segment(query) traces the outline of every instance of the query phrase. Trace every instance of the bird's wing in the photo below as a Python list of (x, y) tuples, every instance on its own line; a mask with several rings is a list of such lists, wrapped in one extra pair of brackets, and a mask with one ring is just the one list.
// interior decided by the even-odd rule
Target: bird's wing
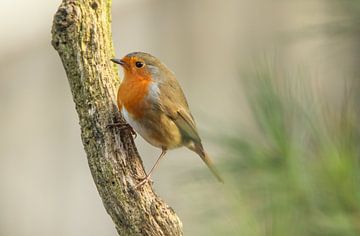
[(192, 114), (190, 114), (183, 110), (178, 110), (177, 113), (177, 115), (175, 119), (173, 119), (174, 122), (181, 131), (181, 132), (185, 137), (185, 138), (193, 141), (196, 143), (201, 143), (201, 140), (198, 134), (195, 123), (191, 115)]
[(175, 78), (175, 76), (171, 76), (167, 75), (169, 79), (160, 84), (160, 93), (162, 105), (162, 109), (169, 118), (173, 120), (173, 121), (180, 130), (185, 139), (193, 141), (196, 143), (201, 143), (201, 141), (197, 131), (195, 122), (192, 116), (190, 111), (184, 94), (179, 84)]

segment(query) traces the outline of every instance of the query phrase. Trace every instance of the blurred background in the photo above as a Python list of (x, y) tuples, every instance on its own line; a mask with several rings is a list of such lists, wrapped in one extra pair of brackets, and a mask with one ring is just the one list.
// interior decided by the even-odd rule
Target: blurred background
[[(185, 235), (360, 235), (359, 101), (360, 1), (348, 0), (226, 0), (222, 1), (200, 0), (167, 1), (163, 0), (118, 0), (113, 2), (113, 40), (118, 58), (132, 51), (145, 51), (157, 56), (175, 72), (186, 93), (206, 147), (225, 177), (225, 185), (217, 183), (200, 159), (190, 151), (181, 148), (169, 153), (153, 177), (155, 190), (178, 214), (183, 221)], [(56, 52), (50, 45), (52, 17), (61, 1), (38, 0), (28, 1), (1, 1), (0, 46), (0, 235), (12, 236), (51, 235), (55, 236), (100, 235), (117, 235), (114, 227), (103, 207), (90, 174), (80, 137), (78, 121), (64, 69)], [(138, 137), (136, 142), (147, 169), (151, 167), (160, 152)]]

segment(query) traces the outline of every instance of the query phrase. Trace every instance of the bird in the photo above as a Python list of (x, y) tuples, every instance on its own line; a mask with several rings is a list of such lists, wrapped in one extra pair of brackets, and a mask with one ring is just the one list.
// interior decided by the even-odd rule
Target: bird
[(126, 55), (121, 59), (109, 59), (123, 68), (124, 72), (124, 77), (118, 89), (117, 98), (117, 102), (118, 108), (127, 123), (150, 144), (162, 150), (160, 155), (146, 176), (135, 187), (139, 188), (150, 180), (151, 175), (161, 160), (169, 150), (182, 147), (186, 147), (197, 154), (206, 164), (219, 182), (224, 182), (204, 148), (184, 93), (173, 72), (163, 63), (157, 58), (148, 53), (140, 52), (133, 52)]

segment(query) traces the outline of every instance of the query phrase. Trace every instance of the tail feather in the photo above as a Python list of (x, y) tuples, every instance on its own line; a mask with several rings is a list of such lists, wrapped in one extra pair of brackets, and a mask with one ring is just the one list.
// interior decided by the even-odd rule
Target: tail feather
[(222, 183), (224, 183), (224, 182), (218, 171), (207, 154), (208, 153), (203, 153), (206, 155), (200, 155), (200, 156), (205, 163), (209, 168), (214, 175), (218, 180), (219, 181)]
[(195, 145), (195, 148), (189, 148), (194, 151), (198, 154), (208, 167), (216, 178), (222, 183), (224, 183), (223, 179), (220, 175), (218, 171), (210, 158), (205, 151), (201, 144), (199, 145)]

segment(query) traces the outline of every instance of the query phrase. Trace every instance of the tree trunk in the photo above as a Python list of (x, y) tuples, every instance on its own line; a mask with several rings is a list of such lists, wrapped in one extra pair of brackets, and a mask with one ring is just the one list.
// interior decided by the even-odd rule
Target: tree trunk
[(93, 178), (106, 210), (113, 220), (119, 235), (182, 235), (181, 222), (173, 210), (155, 194), (149, 184), (145, 184), (142, 188), (137, 190), (133, 187), (138, 183), (138, 179), (145, 176), (143, 165), (134, 144), (131, 134), (128, 130), (122, 130), (118, 128), (107, 128), (108, 124), (124, 121), (117, 109), (115, 101), (115, 90), (118, 84), (117, 67), (109, 61), (114, 55), (111, 34), (111, 0), (63, 0), (54, 17), (52, 32), (52, 44), (59, 53), (69, 81), (80, 122), (82, 140), (87, 156), (89, 165)]

